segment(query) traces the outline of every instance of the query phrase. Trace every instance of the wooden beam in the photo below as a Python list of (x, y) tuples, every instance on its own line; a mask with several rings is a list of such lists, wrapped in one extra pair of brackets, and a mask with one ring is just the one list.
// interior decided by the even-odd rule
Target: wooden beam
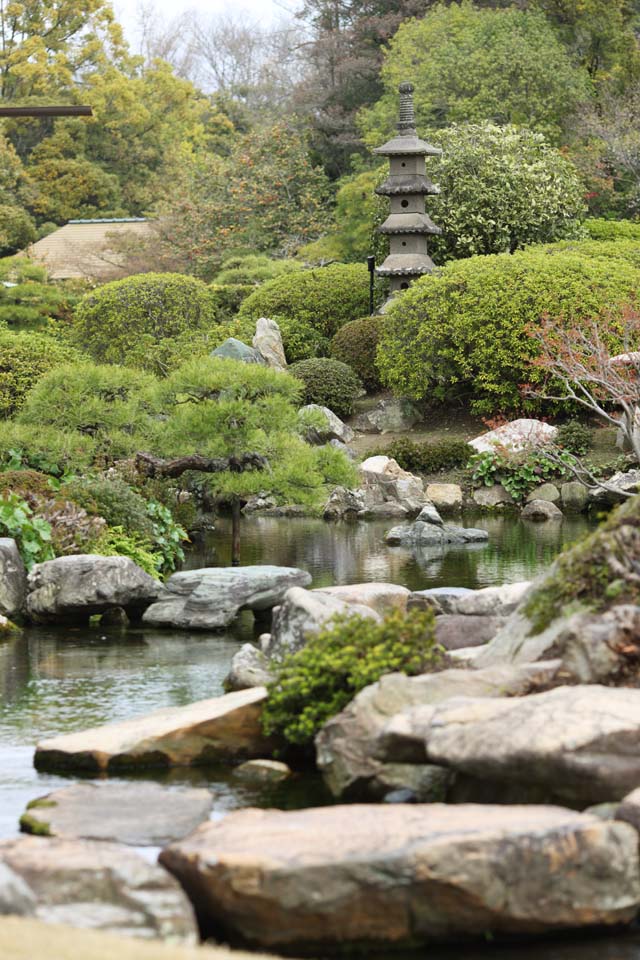
[(34, 118), (43, 117), (84, 116), (92, 116), (92, 106), (75, 106), (65, 105), (63, 106), (30, 106), (0, 107), (0, 117), (30, 117)]

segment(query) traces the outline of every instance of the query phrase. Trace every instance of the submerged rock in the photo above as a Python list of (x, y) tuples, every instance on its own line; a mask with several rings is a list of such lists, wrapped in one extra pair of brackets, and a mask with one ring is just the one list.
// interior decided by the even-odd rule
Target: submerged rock
[(273, 745), (263, 734), (260, 722), (262, 704), (268, 695), (264, 687), (258, 687), (179, 707), (172, 707), (139, 717), (45, 740), (37, 745), (34, 762), (38, 770), (83, 770), (103, 772), (141, 768), (196, 765), (224, 759), (237, 759), (268, 755)]
[(156, 783), (142, 781), (131, 783), (77, 783), (53, 792), (30, 803), (20, 822), (22, 831), (40, 835), (110, 841), (136, 846), (161, 846), (185, 836), (198, 825), (209, 817), (214, 798), (209, 790), (190, 788), (172, 789)]
[(244, 763), (234, 769), (234, 775), (242, 779), (253, 781), (260, 783), (275, 783), (280, 782), (290, 777), (292, 773), (291, 769), (284, 763), (279, 761), (268, 759), (255, 759)]
[[(163, 868), (149, 862), (131, 850), (117, 844), (76, 839), (23, 837), (19, 839), (0, 841), (0, 865), (7, 867), (22, 880), (33, 898), (33, 917), (51, 924), (62, 924), (147, 939), (157, 938), (176, 943), (193, 944), (197, 943), (197, 928), (191, 905), (177, 882)], [(10, 904), (7, 913), (21, 912), (19, 901), (14, 912)], [(118, 953), (118, 945), (114, 942), (114, 955)]]
[(220, 629), (233, 621), (241, 609), (247, 608), (256, 611), (267, 610), (280, 603), (288, 589), (295, 585), (303, 587), (311, 583), (311, 576), (305, 571), (295, 568), (261, 565), (241, 567), (215, 567), (179, 572), (169, 578), (157, 602), (148, 608), (144, 615), (144, 622), (153, 625), (189, 629)]
[(626, 823), (607, 822), (558, 807), (386, 804), (339, 806), (293, 811), (247, 809), (227, 815), (221, 822), (202, 825), (185, 840), (167, 847), (160, 855), (161, 862), (177, 876), (194, 903), (206, 937), (221, 927), (229, 939), (280, 951), (322, 954), (337, 949), (403, 948), (440, 940), (530, 934), (632, 922), (640, 903), (637, 832)]
[(395, 526), (385, 536), (385, 542), (391, 545), (398, 545), (408, 547), (422, 546), (459, 545), (484, 542), (488, 541), (488, 534), (486, 530), (471, 528), (464, 528), (456, 525), (448, 524), (437, 526), (430, 522), (426, 523), (417, 519), (412, 524)]
[(138, 618), (163, 590), (161, 584), (135, 564), (131, 559), (121, 556), (69, 555), (35, 565), (28, 576), (28, 593), (26, 603), (26, 611), (29, 618), (36, 623), (85, 622), (93, 615), (102, 614), (113, 608), (124, 608), (129, 618)]

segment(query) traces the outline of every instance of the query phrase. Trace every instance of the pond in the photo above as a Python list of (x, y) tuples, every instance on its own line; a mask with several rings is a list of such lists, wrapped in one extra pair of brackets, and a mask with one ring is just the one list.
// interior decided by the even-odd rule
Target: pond
[[(228, 632), (216, 634), (162, 631), (144, 628), (34, 628), (0, 646), (0, 837), (16, 835), (19, 818), (28, 801), (69, 782), (64, 777), (36, 772), (32, 764), (34, 745), (43, 738), (219, 695), (232, 657), (239, 644), (253, 638), (254, 628), (251, 614), (245, 614)], [(313, 586), (373, 580), (401, 583), (413, 589), (443, 586), (482, 587), (530, 578), (547, 566), (562, 547), (587, 531), (590, 525), (583, 519), (533, 526), (514, 518), (482, 518), (465, 521), (488, 530), (491, 539), (487, 545), (412, 553), (406, 549), (385, 547), (383, 537), (390, 522), (331, 524), (313, 520), (261, 518), (243, 521), (242, 542), (243, 564), (272, 563), (304, 567), (313, 575)], [(202, 770), (177, 770), (153, 776), (173, 787), (188, 783), (208, 786), (214, 794), (214, 816), (248, 805), (290, 808), (331, 802), (319, 777), (307, 774), (275, 787), (254, 787), (236, 780), (228, 767)], [(596, 960), (594, 943), (562, 943), (540, 947), (499, 947), (494, 955), (509, 960)], [(228, 525), (222, 521), (204, 542), (192, 548), (185, 566), (191, 568), (229, 563), (230, 541)], [(598, 944), (599, 959), (640, 960), (640, 943), (615, 939), (609, 952), (608, 940)], [(488, 950), (429, 951), (429, 958), (481, 960)]]

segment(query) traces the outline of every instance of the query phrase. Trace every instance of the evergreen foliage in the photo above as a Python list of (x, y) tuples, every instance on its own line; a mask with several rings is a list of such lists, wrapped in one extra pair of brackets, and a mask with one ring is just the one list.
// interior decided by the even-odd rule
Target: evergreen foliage
[(332, 357), (348, 365), (357, 375), (367, 391), (374, 391), (380, 387), (380, 380), (376, 365), (376, 357), (381, 321), (379, 317), (372, 316), (349, 322), (342, 327), (332, 339), (330, 348)]
[(42, 375), (57, 366), (81, 360), (81, 354), (76, 350), (60, 343), (45, 334), (21, 332), (0, 329), (0, 417), (12, 416), (22, 407), (26, 395)]
[(315, 358), (298, 362), (289, 368), (289, 372), (304, 383), (304, 404), (316, 404), (328, 407), (341, 418), (350, 416), (353, 412), (353, 403), (362, 390), (362, 384), (353, 370), (343, 362), (327, 358)]

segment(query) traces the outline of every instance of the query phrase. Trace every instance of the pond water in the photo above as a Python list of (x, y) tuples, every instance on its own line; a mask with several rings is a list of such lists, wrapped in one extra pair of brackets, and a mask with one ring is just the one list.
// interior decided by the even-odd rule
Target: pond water
[[(64, 777), (36, 772), (32, 764), (34, 745), (43, 738), (218, 695), (238, 644), (254, 638), (252, 615), (246, 613), (228, 632), (216, 634), (162, 631), (144, 628), (34, 628), (0, 646), (0, 838), (17, 834), (19, 818), (28, 801), (70, 782)], [(417, 552), (384, 546), (383, 536), (390, 522), (330, 524), (315, 520), (256, 518), (242, 522), (242, 562), (299, 566), (311, 572), (314, 586), (374, 580), (401, 583), (414, 590), (442, 586), (480, 587), (528, 579), (547, 567), (562, 546), (580, 537), (590, 527), (583, 518), (536, 526), (511, 518), (467, 518), (466, 524), (487, 528), (491, 539), (487, 545)], [(331, 802), (318, 776), (306, 774), (277, 787), (252, 787), (236, 780), (228, 766), (202, 770), (177, 770), (153, 776), (171, 787), (188, 783), (208, 786), (214, 794), (214, 816), (249, 805), (291, 808)], [(628, 939), (577, 941), (540, 945), (428, 950), (430, 960), (480, 960), (488, 955), (513, 960), (640, 960), (640, 940)], [(229, 528), (223, 521), (201, 544), (193, 546), (185, 566), (191, 568), (229, 563)]]

